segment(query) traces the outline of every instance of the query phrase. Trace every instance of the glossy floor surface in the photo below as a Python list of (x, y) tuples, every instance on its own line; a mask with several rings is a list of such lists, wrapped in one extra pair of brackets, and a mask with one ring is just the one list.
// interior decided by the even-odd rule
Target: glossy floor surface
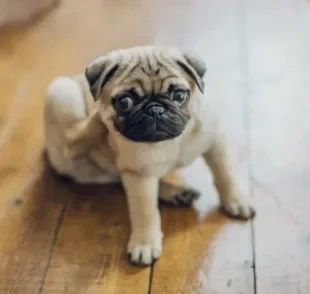
[[(191, 0), (142, 0), (120, 1), (96, 0), (62, 0), (58, 7), (27, 28), (7, 29), (0, 32), (0, 190), (0, 293), (43, 294), (116, 294), (139, 293), (168, 294), (180, 293), (193, 294), (310, 294), (310, 33), (310, 2), (303, 0)], [(133, 267), (127, 262), (125, 251), (129, 228), (126, 204), (122, 190), (118, 186), (96, 187), (81, 187), (61, 181), (46, 165), (42, 153), (44, 146), (42, 111), (46, 86), (54, 76), (80, 72), (90, 60), (115, 48), (145, 44), (176, 45), (194, 50), (205, 58), (208, 68), (206, 79), (209, 94), (217, 103), (229, 140), (235, 171), (243, 192), (252, 197), (257, 208), (257, 218), (252, 222), (239, 222), (228, 219), (218, 211), (218, 201), (210, 180), (210, 173), (199, 159), (183, 173), (185, 181), (189, 181), (204, 193), (193, 209), (162, 208), (164, 238), (164, 254), (154, 267), (142, 269)]]

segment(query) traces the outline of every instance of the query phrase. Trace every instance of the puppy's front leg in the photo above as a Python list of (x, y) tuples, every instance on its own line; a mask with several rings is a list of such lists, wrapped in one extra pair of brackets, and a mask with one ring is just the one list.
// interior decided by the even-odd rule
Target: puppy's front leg
[(158, 195), (159, 179), (152, 177), (145, 177), (125, 171), (121, 176), (125, 190), (127, 195), (131, 225), (131, 234), (127, 249), (132, 263), (140, 265), (149, 265), (161, 255), (162, 249), (162, 240), (161, 221), (158, 206)]
[(245, 199), (241, 198), (235, 181), (233, 177), (232, 169), (230, 165), (225, 143), (224, 138), (218, 138), (214, 143), (210, 150), (209, 150), (203, 155), (206, 162), (210, 168), (211, 172), (213, 173), (213, 177), (215, 185), (219, 194), (220, 200), (223, 208), (230, 216), (239, 218), (246, 219), (253, 217), (255, 213), (254, 209), (251, 206)]

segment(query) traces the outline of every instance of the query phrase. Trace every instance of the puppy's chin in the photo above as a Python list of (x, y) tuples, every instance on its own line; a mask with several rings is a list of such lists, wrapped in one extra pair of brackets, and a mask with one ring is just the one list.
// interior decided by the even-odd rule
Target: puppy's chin
[(183, 131), (188, 121), (188, 118), (181, 114), (180, 115), (171, 113), (169, 114), (167, 113), (160, 116), (150, 116), (146, 114), (142, 114), (130, 117), (124, 118), (121, 122), (116, 119), (115, 124), (116, 129), (125, 137), (132, 141), (139, 142), (152, 143), (164, 141), (172, 139), (178, 137)]

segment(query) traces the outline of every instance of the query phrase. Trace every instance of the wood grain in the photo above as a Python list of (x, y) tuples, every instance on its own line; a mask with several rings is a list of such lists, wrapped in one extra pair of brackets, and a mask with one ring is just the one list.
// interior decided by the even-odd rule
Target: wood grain
[(120, 193), (120, 188), (111, 186), (102, 188), (80, 187), (75, 186), (70, 192), (75, 195), (67, 208), (50, 264), (42, 293), (74, 293), (132, 293), (134, 288), (136, 293), (147, 293), (149, 285), (150, 273), (150, 268), (142, 269), (133, 267), (128, 263), (125, 249), (129, 231), (129, 222), (127, 215), (126, 200)]
[(251, 125), (251, 155), (254, 197), (260, 212), (255, 222), (255, 245), (256, 261), (257, 293), (281, 293), (286, 294), (309, 293), (310, 285), (310, 256), (310, 234), (309, 225), (310, 221), (309, 174), (309, 161), (310, 139), (309, 135), (310, 121), (309, 115), (310, 103), (309, 97), (310, 89), (309, 79), (310, 55), (310, 41), (309, 20), (310, 4), (304, 1), (282, 1), (279, 8), (279, 1), (272, 1), (248, 2), (245, 7), (247, 11), (246, 31), (248, 46), (249, 77)]
[[(42, 139), (40, 119), (40, 93), (42, 85), (37, 86), (37, 82), (34, 77), (38, 73), (31, 63), (36, 63), (36, 58), (29, 44), (22, 39), (9, 38), (9, 35), (2, 35), (0, 60), (1, 68), (0, 76), (2, 93), (0, 110), (1, 124), (0, 149), (0, 160), (1, 164), (0, 181), (1, 188), (0, 207), (1, 214), (0, 223), (1, 232), (0, 239), (0, 293), (38, 293), (43, 283), (43, 275), (46, 269), (58, 230), (64, 207), (67, 199), (64, 186), (55, 179), (45, 164), (42, 155)], [(14, 51), (9, 47), (14, 43)], [(28, 98), (35, 97), (35, 102)]]

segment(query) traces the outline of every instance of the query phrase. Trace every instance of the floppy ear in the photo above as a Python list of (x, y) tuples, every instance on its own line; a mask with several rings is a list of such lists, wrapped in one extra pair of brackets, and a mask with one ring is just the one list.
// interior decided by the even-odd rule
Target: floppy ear
[(177, 62), (180, 67), (193, 79), (202, 93), (204, 92), (204, 83), (203, 78), (206, 72), (206, 66), (204, 60), (193, 52), (184, 52), (183, 55), (185, 59), (186, 62), (185, 62), (178, 60)]
[(99, 57), (91, 62), (87, 67), (85, 71), (85, 75), (88, 82), (90, 88), (90, 92), (91, 92), (95, 101), (98, 100), (101, 91), (105, 85), (105, 84), (109, 82), (116, 72), (120, 66), (116, 63), (111, 61), (111, 58), (110, 58), (106, 56), (101, 56), (103, 57)]

